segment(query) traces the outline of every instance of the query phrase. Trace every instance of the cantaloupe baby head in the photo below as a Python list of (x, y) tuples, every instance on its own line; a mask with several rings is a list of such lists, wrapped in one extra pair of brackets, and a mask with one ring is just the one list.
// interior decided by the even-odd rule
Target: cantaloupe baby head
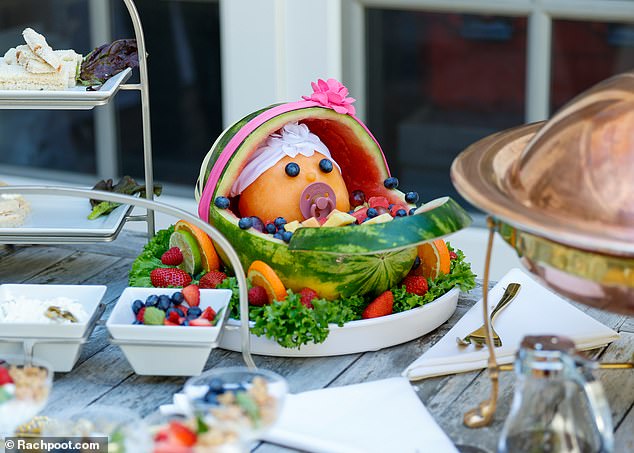
[(277, 133), (272, 135), (254, 154), (232, 186), (230, 197), (239, 197), (238, 209), (241, 216), (254, 216), (266, 222), (274, 221), (277, 217), (283, 217), (287, 222), (305, 220), (311, 217), (324, 218), (335, 209), (345, 212), (349, 210), (349, 196), (339, 167), (328, 149), (315, 134), (311, 133), (306, 125), (293, 122), (287, 124)]
[[(435, 202), (431, 207), (415, 209), (415, 205), (406, 201), (405, 194), (396, 188), (380, 146), (368, 129), (354, 114), (353, 100), (343, 85), (331, 79), (311, 84), (314, 92), (300, 101), (276, 105), (254, 112), (226, 129), (216, 141), (203, 161), (196, 189), (200, 217), (215, 226), (234, 246), (246, 270), (254, 260), (263, 261), (275, 271), (287, 288), (297, 291), (305, 287), (314, 289), (320, 297), (331, 298), (354, 295), (378, 294), (399, 283), (410, 270), (417, 255), (417, 244), (441, 237), (465, 227), (470, 223), (470, 217), (450, 198)], [(299, 228), (293, 232), (285, 231), (281, 221), (274, 233), (266, 231), (274, 225), (267, 222), (282, 216), (286, 222), (304, 219), (312, 215), (321, 217), (334, 206), (345, 214), (349, 207), (348, 195), (361, 190), (367, 199), (380, 200), (385, 210), (394, 205), (402, 212), (390, 222), (337, 227)], [(288, 124), (306, 129), (317, 137), (331, 155), (317, 151), (309, 157), (299, 153), (291, 157), (286, 154), (264, 170), (249, 176), (249, 164), (258, 159), (258, 154), (275, 135), (281, 135)], [(300, 170), (297, 176), (289, 176), (285, 169), (289, 163), (296, 163)], [(331, 160), (333, 168), (329, 173), (318, 168), (323, 159)], [(239, 183), (242, 177), (252, 181), (242, 187)], [(327, 201), (331, 196), (337, 199), (333, 204)]]

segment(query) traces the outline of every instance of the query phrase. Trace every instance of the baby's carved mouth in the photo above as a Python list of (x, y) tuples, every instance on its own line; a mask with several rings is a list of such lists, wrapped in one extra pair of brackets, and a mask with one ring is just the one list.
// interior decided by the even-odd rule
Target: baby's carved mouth
[(300, 197), (300, 209), (305, 219), (312, 217), (318, 218), (318, 220), (326, 217), (335, 209), (336, 203), (336, 197), (333, 189), (327, 184), (321, 182), (317, 182), (308, 185), (303, 191)]

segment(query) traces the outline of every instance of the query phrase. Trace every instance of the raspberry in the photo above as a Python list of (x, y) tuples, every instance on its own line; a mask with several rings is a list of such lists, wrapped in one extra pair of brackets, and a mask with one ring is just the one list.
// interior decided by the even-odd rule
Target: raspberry
[(248, 294), (248, 298), (249, 304), (256, 306), (261, 306), (269, 304), (268, 294), (264, 288), (256, 285), (249, 289)]
[(177, 266), (183, 262), (183, 256), (181, 250), (177, 247), (172, 247), (164, 253), (161, 257), (161, 262), (166, 265)]
[(408, 293), (415, 294), (420, 296), (424, 296), (428, 290), (428, 284), (426, 278), (422, 276), (408, 275), (403, 281), (403, 285), (405, 285), (405, 288)]
[(151, 281), (154, 287), (183, 287), (189, 285), (192, 279), (190, 275), (182, 269), (174, 268), (157, 268), (152, 270), (150, 274)]
[(319, 297), (317, 292), (310, 288), (301, 288), (300, 293), (301, 303), (305, 306), (310, 309), (314, 309), (312, 302), (312, 300)]
[(458, 256), (454, 251), (450, 251), (449, 254), (451, 260), (454, 260), (458, 258)]
[(218, 284), (225, 280), (228, 276), (224, 273), (219, 271), (210, 271), (200, 278), (199, 285), (198, 283), (199, 288), (204, 289), (212, 289), (216, 288)]

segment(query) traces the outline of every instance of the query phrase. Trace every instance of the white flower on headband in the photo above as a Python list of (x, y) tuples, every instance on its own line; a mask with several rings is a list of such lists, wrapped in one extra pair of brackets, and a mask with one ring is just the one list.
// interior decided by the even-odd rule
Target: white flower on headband
[(316, 134), (311, 133), (306, 125), (295, 122), (285, 124), (280, 132), (272, 134), (266, 141), (264, 145), (257, 149), (232, 186), (230, 196), (236, 196), (240, 194), (260, 176), (267, 170), (273, 167), (282, 159), (287, 156), (293, 158), (300, 154), (307, 157), (313, 156), (315, 152), (319, 153), (330, 159), (340, 172), (340, 168), (332, 158), (329, 150)]

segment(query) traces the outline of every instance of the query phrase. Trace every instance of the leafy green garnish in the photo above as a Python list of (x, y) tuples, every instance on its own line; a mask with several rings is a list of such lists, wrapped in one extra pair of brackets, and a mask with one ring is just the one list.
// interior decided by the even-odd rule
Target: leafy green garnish
[(169, 239), (174, 230), (173, 225), (168, 228), (158, 231), (156, 235), (145, 245), (143, 250), (140, 255), (136, 258), (129, 273), (129, 286), (142, 287), (153, 287), (150, 277), (150, 272), (159, 267), (167, 267), (161, 262), (160, 257), (169, 247)]
[[(95, 190), (118, 193), (128, 195), (140, 194), (145, 197), (146, 191), (145, 185), (140, 185), (131, 176), (123, 176), (116, 185), (112, 179), (98, 181), (92, 189)], [(103, 215), (107, 215), (120, 205), (120, 203), (91, 199), (90, 203), (93, 209), (88, 216), (88, 220), (93, 220)], [(154, 184), (153, 190), (155, 195), (160, 195), (162, 191), (162, 186), (158, 184)]]

